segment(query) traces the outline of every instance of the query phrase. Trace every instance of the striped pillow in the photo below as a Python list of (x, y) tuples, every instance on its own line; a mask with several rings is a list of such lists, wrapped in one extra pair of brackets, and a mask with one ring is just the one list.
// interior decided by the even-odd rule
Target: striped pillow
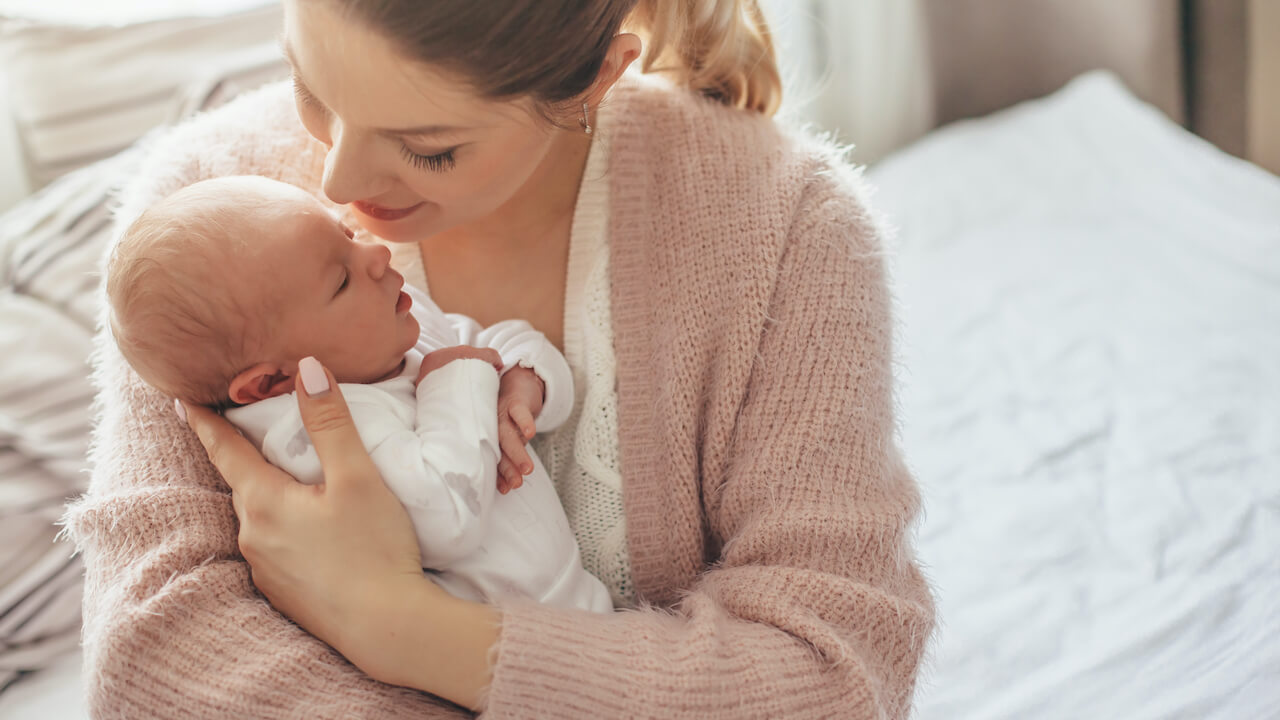
[[(146, 141), (59, 178), (0, 217), (0, 356), (6, 359), (0, 366), (0, 692), (24, 674), (41, 669), (79, 644), (82, 567), (71, 543), (54, 541), (65, 502), (84, 490), (88, 482), (87, 453), (93, 414), (89, 356), (99, 316), (101, 265), (113, 228), (113, 195), (139, 168), (146, 150)], [(262, 82), (280, 76), (278, 57), (274, 71), (211, 76), (172, 94), (183, 99), (184, 113), (209, 109)]]
[(110, 190), (138, 166), (138, 151), (132, 150), (62, 178), (0, 218), (0, 356), (7, 358), (0, 366), (0, 689), (27, 671), (38, 669), (78, 643), (80, 617), (81, 567), (70, 543), (55, 543), (56, 522), (67, 499), (81, 492), (87, 482), (87, 457), (93, 395), (88, 358), (97, 317), (99, 265), (110, 232), (111, 218), (106, 199)]
[(120, 152), (153, 128), (179, 120), (191, 106), (191, 92), (202, 97), (213, 83), (232, 83), (247, 89), (284, 76), (288, 72), (276, 44), (281, 25), (281, 9), (275, 2), (217, 17), (180, 17), (116, 26), (82, 26), (0, 17), (0, 71), (5, 75), (27, 187), (35, 190), (70, 171)]

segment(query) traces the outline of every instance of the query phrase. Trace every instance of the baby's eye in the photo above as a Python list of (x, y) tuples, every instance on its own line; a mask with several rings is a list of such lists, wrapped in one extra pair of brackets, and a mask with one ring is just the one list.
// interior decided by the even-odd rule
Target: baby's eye
[(335, 297), (343, 292), (347, 288), (349, 280), (349, 273), (344, 271), (341, 283), (335, 293)]

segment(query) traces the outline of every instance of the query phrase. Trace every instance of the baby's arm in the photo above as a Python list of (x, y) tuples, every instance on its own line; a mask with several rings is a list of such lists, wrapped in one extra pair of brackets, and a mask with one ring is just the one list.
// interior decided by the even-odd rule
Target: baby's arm
[[(429, 373), (418, 386), (412, 419), (385, 392), (364, 386), (343, 387), (358, 432), (388, 488), (402, 501), (416, 529), (424, 567), (443, 568), (460, 558), (470, 555), (483, 539), (487, 517), (496, 493), (496, 469), (500, 455), (495, 410), (499, 377), (491, 363), (473, 358), (454, 361)], [(268, 459), (303, 482), (320, 482), (320, 464), (313, 447), (293, 432), (294, 421), (301, 432), (301, 417), (293, 410), (288, 431), (271, 433), (264, 451)], [(292, 448), (279, 447), (286, 436)]]
[(531, 369), (539, 382), (532, 382), (524, 371), (504, 376), (500, 389), (497, 411), (501, 457), (499, 465), (500, 493), (522, 486), (523, 476), (533, 472), (534, 464), (526, 446), (536, 432), (554, 430), (569, 418), (574, 404), (573, 377), (564, 356), (539, 332), (526, 322), (519, 320), (504, 321), (483, 329), (477, 322), (465, 315), (446, 315), (460, 343), (497, 349), (505, 363), (507, 372), (518, 366)]
[(545, 336), (524, 320), (506, 320), (484, 329), (475, 320), (461, 314), (446, 314), (456, 333), (459, 344), (491, 348), (499, 352), (507, 371), (518, 366), (532, 369), (544, 385), (543, 407), (537, 418), (537, 429), (542, 432), (554, 430), (567, 420), (573, 409), (574, 393), (572, 373), (563, 355)]

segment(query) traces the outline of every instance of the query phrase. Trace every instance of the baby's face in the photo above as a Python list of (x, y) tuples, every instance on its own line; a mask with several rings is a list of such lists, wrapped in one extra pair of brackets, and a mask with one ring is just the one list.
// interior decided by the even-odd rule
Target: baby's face
[(402, 290), (404, 278), (389, 267), (391, 252), (383, 245), (355, 242), (352, 232), (331, 216), (319, 202), (301, 190), (287, 193), (255, 222), (261, 229), (261, 245), (239, 280), (255, 286), (268, 306), (263, 308), (276, 330), (267, 341), (269, 358), (262, 358), (291, 368), (306, 355), (315, 356), (341, 382), (365, 383), (383, 379), (398, 369), (406, 351), (415, 346), (419, 331), (418, 323), (410, 313), (411, 300)]

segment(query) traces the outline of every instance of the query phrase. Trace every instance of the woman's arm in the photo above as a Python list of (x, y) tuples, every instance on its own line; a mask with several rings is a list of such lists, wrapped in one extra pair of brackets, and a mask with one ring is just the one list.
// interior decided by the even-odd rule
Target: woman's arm
[(353, 422), (350, 410), (333, 375), (311, 357), (299, 362), (297, 400), (304, 425), (324, 471), (324, 483), (305, 486), (267, 462), (229, 422), (206, 408), (181, 406), (210, 459), (231, 487), (233, 508), (240, 523), (238, 544), (251, 569), (253, 583), (274, 607), (338, 651), (372, 677), (398, 685), (413, 686), (468, 707), (475, 707), (488, 683), (488, 651), (496, 641), (500, 616), (489, 606), (456, 600), (424, 577), (416, 540), (405, 508), (384, 483)]
[(237, 550), (237, 523), (230, 493), (209, 462), (197, 438), (175, 415), (172, 402), (141, 383), (106, 337), (99, 336), (98, 373), (101, 413), (94, 444), (94, 471), (89, 492), (68, 514), (68, 529), (85, 558), (84, 639), (86, 690), (92, 715), (101, 718), (179, 717), (220, 719), (230, 717), (470, 717), (470, 713), (425, 694), (375, 682), (320, 641), (274, 610), (254, 588), (249, 568)]
[[(95, 368), (99, 413), (92, 450), (93, 473), (88, 494), (68, 511), (67, 528), (85, 559), (84, 641), (86, 690), (91, 713), (95, 718), (366, 717), (463, 718), (472, 714), (428, 694), (378, 683), (271, 607), (255, 589), (250, 570), (237, 549), (237, 523), (230, 494), (194, 434), (174, 414), (172, 401), (144, 385), (104, 333), (96, 337)], [(319, 188), (325, 149), (298, 126), (290, 85), (285, 81), (245, 95), (215, 111), (197, 117), (155, 141), (141, 169), (122, 194), (116, 227), (123, 227), (154, 202), (182, 186), (221, 174), (263, 174), (308, 188)]]
[[(751, 372), (743, 390), (698, 394), (709, 373), (660, 374), (670, 394), (709, 398), (698, 410), (701, 478), (689, 489), (703, 506), (701, 518), (674, 502), (658, 518), (628, 507), (628, 523), (647, 526), (629, 533), (634, 543), (675, 524), (702, 524), (712, 553), (692, 586), (681, 590), (672, 610), (645, 607), (608, 616), (579, 616), (529, 603), (507, 603), (486, 708), (494, 717), (516, 717), (529, 708), (571, 707), (581, 717), (746, 718), (827, 717), (879, 719), (907, 717), (917, 673), (933, 626), (933, 600), (911, 553), (911, 531), (919, 505), (917, 490), (894, 445), (890, 306), (879, 238), (855, 198), (832, 179), (820, 175), (810, 179), (763, 302), (755, 344), (741, 347)], [(688, 417), (661, 418), (675, 426), (687, 425)], [(649, 452), (684, 452), (684, 445)], [(669, 486), (684, 490), (683, 477)], [(730, 416), (732, 423), (706, 424)]]
[[(747, 392), (739, 405), (723, 463), (704, 457), (700, 491), (706, 529), (720, 553), (671, 610), (648, 607), (605, 615), (568, 611), (525, 601), (505, 602), (500, 611), (458, 600), (393, 602), (389, 612), (354, 611), (423, 592), (420, 584), (400, 593), (394, 571), (362, 576), (376, 592), (355, 595), (324, 584), (341, 579), (322, 567), (311, 571), (318, 580), (290, 578), (278, 569), (254, 561), (255, 579), (276, 605), (323, 638), (331, 618), (299, 616), (291, 607), (309, 610), (305, 597), (339, 597), (343, 605), (333, 614), (370, 618), (372, 627), (334, 644), (377, 678), (428, 690), (484, 710), (487, 717), (553, 717), (770, 718), (801, 717), (906, 718), (919, 665), (933, 626), (933, 600), (911, 554), (910, 532), (918, 507), (917, 491), (894, 446), (889, 302), (878, 240), (851, 199), (816, 182), (799, 214), (779, 266), (766, 323), (758, 338)], [(332, 534), (310, 519), (305, 524), (320, 535), (289, 527), (250, 542), (284, 558), (292, 543), (304, 548)], [(346, 492), (373, 492), (381, 484), (360, 481), (374, 474), (336, 453), (332, 470)], [(372, 545), (353, 555), (330, 558), (340, 565), (385, 553)], [(655, 532), (680, 518), (628, 516), (628, 522), (648, 522)], [(354, 521), (345, 511), (362, 500), (334, 504), (337, 528)], [(322, 424), (336, 428), (349, 423), (335, 402)], [(250, 504), (260, 509), (274, 507), (269, 497)], [(278, 602), (276, 592), (296, 595)]]

